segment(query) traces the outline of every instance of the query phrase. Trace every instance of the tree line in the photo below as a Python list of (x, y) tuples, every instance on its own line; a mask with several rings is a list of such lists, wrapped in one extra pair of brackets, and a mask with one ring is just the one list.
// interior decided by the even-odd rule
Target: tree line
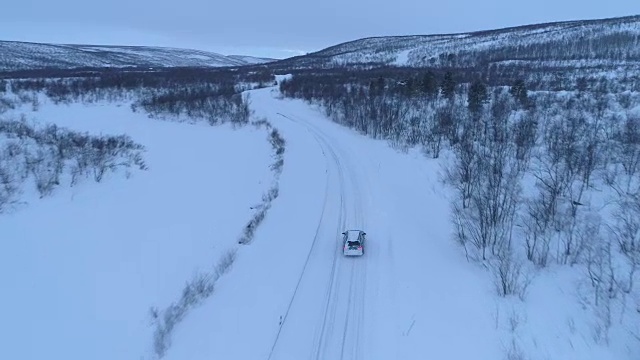
[(132, 102), (133, 111), (144, 110), (151, 116), (159, 118), (182, 118), (205, 120), (212, 124), (231, 122), (237, 124), (247, 124), (250, 116), (249, 100), (240, 94), (245, 90), (274, 84), (274, 76), (267, 72), (237, 72), (226, 70), (188, 68), (160, 69), (152, 71), (96, 70), (92, 72), (75, 70), (54, 70), (66, 76), (61, 78), (38, 78), (34, 76), (53, 75), (39, 71), (26, 72), (34, 78), (3, 80), (13, 93), (26, 97), (33, 93), (43, 93), (55, 103), (110, 101), (128, 100)]

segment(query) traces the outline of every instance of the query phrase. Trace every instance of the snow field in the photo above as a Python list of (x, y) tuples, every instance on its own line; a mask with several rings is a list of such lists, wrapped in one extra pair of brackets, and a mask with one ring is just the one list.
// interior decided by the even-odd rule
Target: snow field
[(265, 131), (249, 126), (237, 131), (225, 126), (191, 125), (147, 119), (143, 114), (130, 112), (129, 107), (109, 104), (57, 106), (43, 103), (39, 112), (27, 114), (29, 118), (92, 133), (127, 134), (147, 148), (145, 158), (149, 171), (136, 171), (128, 180), (122, 173), (108, 175), (99, 185), (88, 178), (72, 189), (65, 184), (57, 188), (52, 196), (39, 200), (36, 195), (26, 197), (29, 203), (14, 213), (2, 216), (0, 229), (4, 250), (0, 252), (0, 275), (4, 288), (1, 303), (4, 310), (0, 336), (4, 339), (0, 358), (40, 359), (44, 358), (91, 359), (138, 358), (148, 352), (152, 340), (149, 311), (151, 306), (162, 308), (178, 299), (186, 282), (200, 271), (211, 271), (223, 254), (235, 245), (243, 227), (253, 214), (250, 207), (259, 203), (263, 192), (271, 185), (271, 150)]

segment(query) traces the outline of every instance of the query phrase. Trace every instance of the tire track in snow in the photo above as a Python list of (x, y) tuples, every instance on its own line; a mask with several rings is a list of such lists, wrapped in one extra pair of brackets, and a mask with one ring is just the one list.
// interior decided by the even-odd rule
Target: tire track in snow
[[(331, 271), (329, 277), (330, 280), (325, 293), (325, 297), (322, 324), (320, 330), (319, 339), (314, 341), (314, 348), (312, 352), (312, 358), (317, 359), (324, 359), (321, 356), (326, 347), (322, 345), (326, 340), (327, 336), (333, 333), (338, 303), (334, 301), (336, 289), (340, 282), (340, 271), (336, 271), (340, 263), (338, 260), (340, 247), (336, 246), (333, 257)], [(346, 223), (346, 219), (344, 177), (344, 172), (339, 159), (332, 147), (326, 141), (317, 131), (318, 130), (310, 126), (303, 121), (278, 113), (283, 117), (300, 125), (304, 126), (306, 130), (310, 132), (322, 149), (323, 153), (328, 160), (327, 153), (329, 153), (337, 171), (339, 181), (340, 195), (340, 199), (338, 228), (336, 230), (336, 236), (339, 240), (339, 236)], [(315, 236), (317, 236), (323, 221), (322, 217)]]
[[(315, 129), (309, 126), (304, 122), (283, 114), (279, 113), (277, 114), (299, 125), (303, 125), (308, 132), (312, 135), (321, 148), (326, 161), (327, 171), (333, 170), (337, 173), (340, 191), (340, 202), (338, 218), (338, 227), (334, 230), (337, 241), (336, 245), (340, 245), (340, 234), (346, 223), (345, 179), (344, 170), (339, 158), (331, 146)], [(321, 355), (324, 348), (322, 345), (327, 334), (332, 334), (336, 316), (338, 303), (332, 300), (336, 298), (335, 293), (339, 287), (341, 277), (338, 269), (341, 263), (338, 258), (340, 253), (341, 246), (335, 246), (334, 255), (332, 261), (332, 265), (325, 297), (325, 304), (323, 314), (322, 327), (320, 331), (319, 339), (313, 342), (317, 344), (313, 352), (315, 359), (323, 359)], [(285, 325), (286, 320), (297, 293), (298, 289), (307, 269), (308, 264), (320, 234), (320, 230), (325, 221), (325, 212), (328, 201), (330, 179), (332, 174), (328, 174), (325, 189), (324, 205), (312, 244), (298, 281), (295, 290), (273, 344), (268, 358), (271, 359), (275, 351), (282, 329)], [(333, 161), (329, 161), (328, 153)], [(333, 166), (328, 166), (331, 162)]]
[[(329, 197), (328, 198), (329, 191), (330, 179), (328, 175), (325, 184), (325, 192), (323, 201), (323, 205), (318, 223), (312, 243), (304, 263), (303, 268), (297, 282), (291, 299), (288, 305), (278, 330), (269, 354), (268, 359), (271, 359), (273, 355), (281, 333), (285, 324), (293, 303), (300, 287), (301, 282), (307, 269), (311, 255), (316, 247), (317, 241), (319, 237), (320, 229), (323, 223)], [(327, 172), (329, 168), (329, 161), (326, 154), (325, 149), (321, 146), (324, 158), (325, 158), (325, 166)], [(278, 113), (278, 115), (293, 121), (293, 120), (282, 114)], [(312, 133), (315, 138), (317, 136)]]
[[(343, 258), (342, 253), (341, 234), (347, 227), (364, 229), (363, 199), (361, 186), (369, 184), (368, 179), (359, 179), (354, 171), (353, 164), (345, 151), (323, 131), (311, 123), (294, 116), (277, 113), (282, 117), (302, 127), (311, 134), (323, 152), (327, 169), (327, 181), (325, 189), (325, 201), (323, 211), (319, 221), (314, 240), (286, 313), (268, 358), (272, 358), (276, 348), (285, 344), (278, 345), (280, 335), (298, 292), (301, 283), (306, 284), (303, 280), (308, 269), (308, 264), (311, 257), (319, 261), (314, 270), (321, 269), (326, 262), (326, 254), (319, 253), (315, 244), (320, 235), (333, 237), (331, 264), (327, 274), (321, 310), (308, 354), (309, 358), (314, 360), (327, 359), (360, 359), (362, 355), (365, 306), (366, 272), (367, 258)], [(324, 209), (329, 207), (330, 199), (329, 193), (333, 190), (329, 185), (334, 183), (338, 194), (335, 194), (337, 218), (328, 217)]]
[[(327, 358), (321, 356), (327, 349), (328, 345), (323, 345), (334, 332), (333, 327), (336, 323), (336, 316), (338, 309), (337, 293), (340, 286), (341, 272), (335, 270), (343, 263), (338, 260), (340, 246), (336, 246), (334, 253), (331, 275), (331, 279), (326, 298), (324, 316), (320, 333), (320, 338), (317, 344), (316, 350), (313, 352), (316, 360)], [(336, 236), (339, 240), (339, 235), (344, 229), (346, 222), (345, 193), (345, 185), (344, 171), (339, 158), (333, 149), (319, 133), (314, 128), (312, 131), (317, 135), (316, 139), (321, 142), (327, 151), (329, 151), (334, 162), (338, 173), (340, 192), (340, 207), (338, 228), (336, 231)], [(344, 336), (342, 339), (341, 349), (344, 345)]]
[[(339, 344), (340, 352), (340, 359), (356, 359), (360, 358), (360, 351), (363, 331), (366, 276), (366, 259), (338, 259), (341, 246), (337, 246), (334, 255), (334, 259), (331, 282), (329, 288), (320, 338), (313, 352), (315, 360), (327, 358), (320, 356)], [(336, 152), (333, 145), (329, 143), (328, 136), (321, 130), (311, 124), (299, 119), (289, 119), (303, 125), (314, 134), (317, 141), (322, 142), (321, 146), (329, 151), (335, 163), (339, 176), (341, 199), (341, 214), (337, 236), (343, 231), (346, 225), (346, 211), (345, 193), (347, 186), (347, 179), (345, 175), (345, 169), (353, 169), (353, 164), (349, 163), (349, 159), (342, 159)], [(337, 262), (338, 266), (348, 261), (350, 265), (349, 271), (350, 275), (348, 286), (343, 326), (340, 333), (333, 331), (338, 309), (340, 304), (341, 288), (340, 282), (342, 271), (335, 271)], [(353, 226), (361, 229), (363, 225), (362, 213), (362, 205), (361, 182), (356, 183), (354, 176), (348, 176), (348, 183), (351, 192), (354, 196), (352, 203)], [(331, 344), (331, 335), (340, 334), (338, 343)], [(337, 276), (338, 282), (334, 281)], [(345, 345), (351, 344), (350, 348)], [(353, 175), (351, 171), (347, 173)]]
[[(366, 266), (368, 262), (366, 258), (359, 258), (355, 259), (342, 259), (350, 264), (350, 279), (343, 334), (341, 339), (342, 343), (340, 359), (359, 359), (363, 330), (362, 325), (364, 317), (364, 309), (366, 278)], [(350, 169), (348, 178), (349, 184), (348, 188), (353, 195), (353, 201), (349, 204), (352, 206), (353, 224), (354, 228), (364, 229), (363, 216), (361, 186), (364, 184), (354, 176), (354, 164), (350, 162), (348, 157), (344, 156), (340, 163), (342, 169)], [(347, 154), (349, 153), (341, 150), (340, 154)]]
[[(338, 269), (342, 263), (339, 259), (341, 246), (340, 239), (340, 235), (346, 224), (346, 212), (345, 178), (344, 169), (339, 157), (331, 146), (320, 132), (314, 127), (304, 121), (291, 116), (278, 113), (281, 116), (303, 127), (310, 132), (321, 148), (326, 158), (328, 153), (333, 161), (334, 168), (337, 173), (340, 192), (340, 202), (338, 218), (338, 227), (335, 231), (336, 243), (328, 285), (325, 294), (324, 307), (321, 326), (319, 333), (314, 342), (314, 347), (311, 353), (311, 358), (317, 360), (324, 359), (323, 355), (329, 347), (327, 338), (329, 338), (335, 333), (334, 329), (339, 303), (338, 298), (341, 281), (341, 273)], [(344, 336), (339, 348), (344, 348)], [(321, 219), (318, 228), (318, 232), (322, 224), (323, 219)], [(343, 332), (348, 328), (344, 327)]]

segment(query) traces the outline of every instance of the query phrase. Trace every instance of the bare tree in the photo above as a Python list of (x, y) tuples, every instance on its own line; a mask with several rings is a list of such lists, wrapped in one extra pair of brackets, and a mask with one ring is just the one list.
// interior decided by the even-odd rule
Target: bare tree
[(459, 192), (462, 208), (466, 208), (470, 206), (471, 197), (473, 193), (479, 185), (479, 177), (477, 176), (478, 164), (475, 140), (474, 139), (474, 134), (469, 127), (463, 127), (462, 134), (459, 141), (453, 149), (455, 156), (452, 166), (447, 169), (446, 173), (447, 181)]
[(608, 342), (608, 333), (612, 322), (611, 313), (612, 300), (616, 297), (618, 290), (617, 282), (615, 276), (611, 241), (606, 238), (602, 238), (587, 250), (587, 271), (593, 289), (594, 303), (594, 310), (599, 321), (595, 326), (594, 331), (594, 340)]
[(552, 220), (551, 205), (550, 201), (546, 198), (544, 193), (540, 193), (537, 197), (527, 200), (527, 204), (525, 212), (521, 220), (521, 228), (523, 228), (523, 237), (525, 241), (526, 255), (528, 260), (541, 267), (545, 267), (548, 263), (550, 250), (551, 236), (548, 232), (549, 226)]
[(453, 134), (455, 111), (454, 107), (450, 105), (446, 105), (444, 106), (439, 106), (434, 109), (429, 109), (428, 114), (425, 114), (425, 125), (421, 128), (422, 138), (422, 146), (427, 149), (432, 158), (438, 158), (443, 145), (443, 141), (454, 136)]
[(454, 207), (454, 215), (459, 217), (458, 223), (464, 223), (466, 228), (464, 239), (469, 239), (479, 253), (478, 257), (485, 261), (488, 257), (487, 249), (493, 255), (510, 252), (516, 213), (521, 191), (520, 182), (522, 174), (515, 159), (516, 147), (511, 139), (509, 122), (510, 112), (509, 107), (504, 104), (506, 97), (499, 95), (493, 98), (492, 111), (481, 118), (485, 132), (475, 132), (477, 140), (469, 136), (463, 136), (457, 147), (457, 158), (453, 169), (449, 173), (449, 178), (459, 191), (462, 202), (462, 207)]
[(46, 150), (41, 147), (37, 149), (36, 155), (31, 158), (31, 171), (34, 178), (36, 186), (41, 198), (50, 195), (56, 185), (59, 185), (59, 178), (62, 172), (63, 166), (62, 160), (56, 156), (51, 154)]
[(494, 282), (496, 290), (499, 295), (504, 297), (512, 295), (518, 296), (523, 301), (525, 297), (529, 286), (532, 280), (529, 273), (527, 273), (521, 261), (519, 261), (511, 250), (506, 249), (501, 253), (490, 261), (490, 267), (494, 276)]
[(616, 241), (619, 250), (622, 256), (623, 263), (619, 264), (620, 277), (618, 281), (620, 286), (621, 290), (627, 293), (631, 292), (637, 276), (637, 272), (640, 266), (640, 194), (636, 194), (625, 197), (619, 200), (616, 209), (613, 214), (615, 218), (614, 223), (610, 228), (611, 237)]
[(530, 162), (532, 150), (537, 142), (537, 131), (538, 123), (535, 113), (528, 111), (519, 119), (516, 122), (513, 127), (514, 139), (516, 147), (516, 158), (518, 161), (519, 171), (526, 171)]

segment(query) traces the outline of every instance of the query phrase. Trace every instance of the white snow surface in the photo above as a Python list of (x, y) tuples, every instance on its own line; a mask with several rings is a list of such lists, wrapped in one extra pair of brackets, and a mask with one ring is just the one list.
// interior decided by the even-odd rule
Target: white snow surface
[(413, 49), (407, 49), (409, 50), (404, 50), (399, 52), (397, 55), (396, 59), (393, 64), (399, 66), (405, 66), (408, 64), (409, 60), (409, 55)]
[[(250, 91), (256, 118), (267, 118), (286, 139), (285, 166), (279, 180), (280, 192), (250, 245), (241, 246), (231, 270), (217, 281), (213, 295), (193, 310), (175, 327), (165, 360), (228, 359), (503, 359), (507, 353), (524, 353), (527, 359), (632, 360), (638, 354), (632, 344), (620, 344), (614, 327), (612, 348), (594, 344), (591, 332), (592, 317), (576, 302), (577, 271), (551, 268), (533, 280), (527, 300), (497, 298), (489, 271), (465, 260), (463, 251), (452, 240), (448, 193), (439, 182), (440, 164), (417, 151), (397, 152), (383, 141), (373, 140), (329, 121), (321, 112), (298, 100), (279, 100), (277, 90), (272, 88)], [(152, 359), (149, 306), (163, 308), (179, 297), (183, 286), (198, 269), (209, 269), (226, 250), (233, 247), (252, 210), (273, 179), (268, 166), (272, 159), (265, 132), (251, 127), (240, 129), (162, 122), (131, 113), (126, 106), (43, 106), (37, 118), (83, 131), (128, 134), (147, 147), (148, 172), (135, 172), (129, 180), (115, 174), (97, 184), (86, 181), (73, 189), (58, 188), (52, 197), (31, 200), (28, 206), (1, 218), (0, 280), (3, 285), (0, 359)], [(340, 232), (355, 228), (368, 232), (364, 257), (341, 256)]]
[[(192, 313), (176, 331), (167, 359), (422, 359), (426, 357), (492, 359), (502, 352), (492, 316), (494, 305), (490, 281), (481, 270), (465, 262), (463, 254), (450, 242), (448, 204), (437, 183), (438, 167), (418, 153), (399, 154), (380, 141), (371, 140), (332, 123), (300, 101), (276, 101), (269, 88), (252, 92), (252, 101), (258, 116), (265, 116), (280, 130), (287, 142), (285, 165), (281, 178), (280, 195), (251, 246), (241, 251), (232, 271), (218, 282), (216, 295)], [(341, 255), (340, 232), (350, 228), (364, 229), (368, 235), (364, 257), (347, 259)]]
[(109, 359), (139, 359), (151, 347), (150, 306), (164, 308), (179, 297), (186, 282), (199, 270), (210, 270), (225, 251), (235, 244), (242, 229), (253, 213), (250, 207), (256, 204), (271, 182), (271, 149), (264, 131), (248, 127), (241, 131), (205, 125), (191, 125), (148, 119), (142, 114), (130, 112), (129, 107), (103, 104), (92, 106), (42, 104), (40, 111), (27, 117), (94, 134), (127, 134), (148, 148), (145, 157), (149, 171), (135, 171), (128, 180), (122, 173), (109, 175), (100, 184), (88, 179), (73, 188), (64, 185), (57, 188), (52, 196), (39, 200), (36, 195), (28, 197), (29, 203), (14, 213), (0, 215), (0, 237), (3, 249), (0, 253), (0, 281), (3, 285), (0, 300), (0, 359)]

